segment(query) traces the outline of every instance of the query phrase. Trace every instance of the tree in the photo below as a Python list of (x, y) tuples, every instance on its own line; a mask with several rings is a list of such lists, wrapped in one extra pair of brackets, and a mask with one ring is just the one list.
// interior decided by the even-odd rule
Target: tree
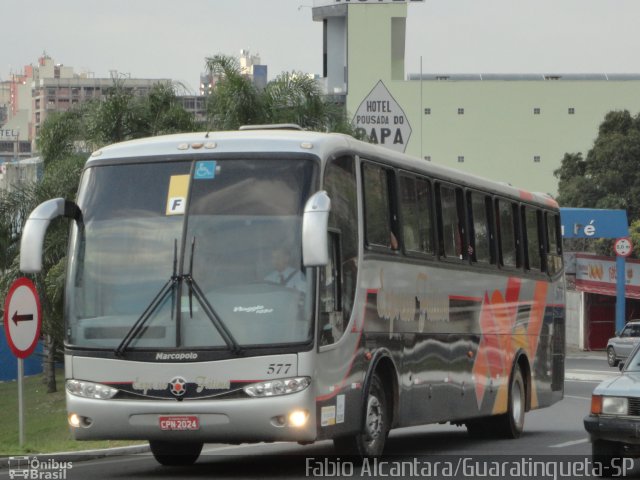
[(640, 116), (632, 117), (628, 111), (615, 111), (607, 114), (599, 129), (599, 133), (585, 160), (578, 154), (566, 154), (562, 161), (561, 167), (553, 173), (559, 180), (559, 191), (558, 200), (561, 205), (580, 207), (611, 209), (626, 209), (630, 221), (640, 218), (640, 171), (638, 167), (640, 160)]
[(296, 72), (283, 73), (267, 84), (265, 90), (258, 90), (252, 83), (249, 78), (241, 73), (237, 60), (232, 57), (218, 55), (206, 59), (206, 67), (210, 73), (220, 79), (208, 102), (208, 111), (211, 130), (231, 130), (247, 124), (280, 123), (292, 123), (309, 130), (355, 134), (355, 130), (347, 118), (344, 106), (333, 103), (324, 96), (315, 80), (304, 73)]
[[(191, 115), (180, 105), (171, 86), (155, 85), (147, 96), (135, 96), (124, 82), (116, 82), (103, 101), (95, 101), (63, 113), (51, 114), (41, 127), (38, 146), (43, 159), (43, 174), (40, 182), (16, 185), (12, 191), (0, 193), (0, 264), (2, 271), (0, 278), (0, 292), (5, 295), (13, 281), (21, 275), (19, 271), (19, 253), (20, 235), (24, 221), (38, 204), (49, 199), (60, 197), (68, 199), (75, 198), (82, 169), (91, 150), (113, 142), (166, 133), (195, 130), (198, 126)], [(41, 297), (43, 312), (43, 332), (46, 348), (45, 371), (45, 382), (50, 392), (56, 390), (54, 366), (56, 352), (63, 341), (62, 311), (64, 291), (67, 243), (69, 226), (66, 219), (55, 219), (49, 227), (45, 240), (42, 271), (32, 277)]]
[(263, 108), (260, 94), (254, 85), (246, 77), (241, 74), (239, 64), (235, 58), (222, 55), (217, 55), (206, 59), (206, 67), (212, 75), (222, 78), (209, 98), (207, 107), (210, 119), (210, 127), (214, 130), (233, 130), (244, 124), (256, 124), (264, 122)]
[[(609, 112), (600, 126), (597, 138), (583, 161), (581, 153), (565, 154), (560, 167), (553, 173), (559, 181), (558, 188), (559, 194), (557, 199), (560, 205), (582, 208), (625, 209), (630, 223), (640, 220), (640, 148), (640, 113), (634, 117), (626, 110)], [(595, 247), (599, 253), (611, 252), (612, 241), (599, 241)], [(635, 253), (640, 246), (634, 243)]]

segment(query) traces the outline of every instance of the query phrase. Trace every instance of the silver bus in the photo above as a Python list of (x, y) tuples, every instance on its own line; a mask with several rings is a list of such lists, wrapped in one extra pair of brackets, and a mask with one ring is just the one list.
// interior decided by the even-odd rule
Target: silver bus
[(32, 211), (24, 227), (21, 248), (21, 271), (34, 273), (41, 269), (43, 241), (49, 221), (61, 215), (72, 219), (64, 316), (66, 398), (69, 420), (75, 439), (145, 439), (162, 465), (195, 463), (205, 442), (314, 442), (330, 438), (341, 455), (380, 456), (390, 429), (446, 421), (466, 427), (472, 436), (497, 435), (514, 438), (523, 431), (525, 412), (553, 404), (563, 397), (564, 343), (564, 285), (558, 205), (549, 196), (524, 191), (364, 143), (345, 135), (263, 128), (238, 131), (174, 135), (131, 141), (102, 148), (91, 155), (83, 172), (76, 201), (53, 198)]

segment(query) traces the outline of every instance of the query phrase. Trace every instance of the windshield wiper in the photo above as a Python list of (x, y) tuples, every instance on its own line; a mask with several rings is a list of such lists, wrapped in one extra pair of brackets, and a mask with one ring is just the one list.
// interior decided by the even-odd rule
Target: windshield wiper
[(213, 307), (210, 303), (192, 275), (194, 258), (195, 244), (195, 236), (192, 241), (191, 250), (190, 266), (189, 273), (182, 276), (189, 289), (189, 302), (190, 312), (192, 316), (192, 299), (194, 293), (196, 298), (203, 308), (203, 310), (232, 352), (238, 355), (242, 353), (240, 346)]
[(131, 343), (143, 330), (147, 322), (162, 303), (166, 300), (167, 296), (171, 294), (173, 299), (173, 294), (177, 285), (181, 281), (181, 277), (177, 273), (177, 238), (174, 243), (173, 274), (160, 290), (131, 328), (127, 333), (121, 342), (115, 350), (116, 356), (122, 356)]
[[(170, 294), (173, 302), (175, 302), (175, 291), (184, 280), (189, 289), (189, 306), (191, 318), (193, 314), (193, 295), (202, 306), (205, 313), (229, 348), (231, 352), (238, 355), (242, 353), (240, 346), (209, 302), (192, 275), (194, 258), (195, 242), (194, 236), (191, 247), (191, 256), (189, 273), (181, 275), (177, 274), (177, 240), (175, 240), (174, 245), (173, 274), (150, 303), (128, 332), (115, 350), (116, 356), (122, 356), (130, 345), (143, 331), (146, 324), (158, 308), (162, 305)], [(171, 311), (173, 312), (176, 307), (173, 303)]]

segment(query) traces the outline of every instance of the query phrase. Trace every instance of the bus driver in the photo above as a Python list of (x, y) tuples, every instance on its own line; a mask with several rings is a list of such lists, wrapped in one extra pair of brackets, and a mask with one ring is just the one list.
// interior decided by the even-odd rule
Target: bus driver
[(303, 273), (298, 269), (291, 266), (291, 258), (289, 249), (281, 246), (277, 248), (272, 252), (271, 259), (274, 270), (265, 277), (265, 281), (276, 284), (282, 285), (288, 288), (295, 288), (302, 292), (306, 292), (306, 281)]

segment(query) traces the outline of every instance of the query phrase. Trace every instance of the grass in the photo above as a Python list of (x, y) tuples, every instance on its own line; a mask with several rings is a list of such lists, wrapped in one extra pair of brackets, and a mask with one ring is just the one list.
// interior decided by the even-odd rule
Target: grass
[(50, 453), (64, 451), (73, 451), (140, 444), (142, 442), (122, 441), (85, 441), (79, 442), (72, 439), (67, 422), (64, 387), (64, 373), (60, 371), (56, 374), (58, 392), (47, 394), (42, 375), (29, 376), (24, 378), (24, 404), (25, 444), (20, 448), (19, 441), (18, 395), (18, 381), (0, 382), (0, 455), (21, 455), (33, 453)]

